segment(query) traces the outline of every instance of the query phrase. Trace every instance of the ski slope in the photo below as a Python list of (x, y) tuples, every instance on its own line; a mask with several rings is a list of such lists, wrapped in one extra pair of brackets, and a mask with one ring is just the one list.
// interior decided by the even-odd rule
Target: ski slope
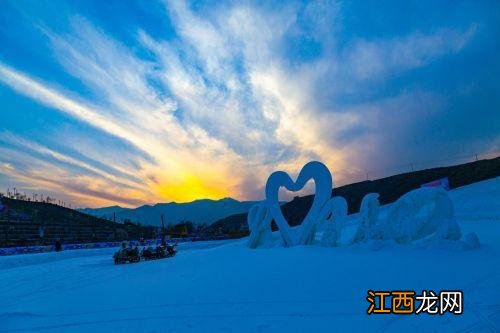
[[(0, 332), (499, 332), (500, 325), (500, 177), (451, 191), (457, 217), (464, 233), (476, 232), (481, 242), (480, 249), (467, 251), (449, 248), (424, 248), (416, 246), (384, 246), (379, 249), (345, 246), (339, 248), (305, 247), (262, 249), (252, 250), (245, 247), (245, 240), (183, 244), (177, 256), (171, 259), (115, 266), (111, 257), (115, 249), (83, 250), (5, 257), (0, 257)], [(366, 315), (369, 303), (365, 299), (368, 289), (375, 290), (452, 290), (461, 289), (465, 295), (463, 315)], [(354, 232), (357, 217), (353, 215), (344, 237)]]

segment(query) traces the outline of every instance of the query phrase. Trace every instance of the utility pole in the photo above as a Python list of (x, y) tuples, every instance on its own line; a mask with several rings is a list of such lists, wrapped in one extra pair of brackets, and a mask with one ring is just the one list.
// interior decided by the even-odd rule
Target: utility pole
[(162, 229), (161, 230), (161, 244), (164, 245), (165, 243), (166, 232), (164, 222), (164, 214), (161, 214)]

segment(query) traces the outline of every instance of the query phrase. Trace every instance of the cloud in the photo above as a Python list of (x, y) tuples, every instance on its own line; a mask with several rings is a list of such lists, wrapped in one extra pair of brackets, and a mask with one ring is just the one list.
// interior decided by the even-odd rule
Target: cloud
[(47, 106), (58, 110), (98, 128), (125, 140), (129, 140), (133, 143), (129, 138), (127, 128), (120, 127), (109, 118), (104, 116), (92, 107), (79, 102), (66, 96), (70, 95), (64, 92), (60, 92), (18, 71), (0, 63), (0, 80), (14, 89), (18, 92)]
[(358, 39), (351, 42), (351, 47), (346, 51), (345, 58), (348, 70), (352, 73), (353, 78), (360, 80), (374, 80), (381, 81), (388, 75), (424, 66), (433, 60), (438, 58), (446, 54), (452, 54), (460, 51), (473, 37), (477, 30), (477, 24), (472, 24), (464, 32), (448, 29), (441, 29), (431, 34), (425, 34), (418, 32), (413, 33), (407, 36), (380, 40), (370, 40)]
[(138, 179), (129, 174), (120, 175), (120, 171), (112, 167), (110, 169), (104, 170), (84, 160), (73, 157), (54, 150), (40, 144), (24, 138), (22, 138), (9, 132), (0, 132), (0, 143), (3, 142), (8, 145), (7, 149), (19, 151), (24, 150), (26, 154), (33, 156), (35, 155), (39, 155), (41, 159), (49, 158), (55, 161), (87, 172), (94, 176), (101, 177), (114, 184), (117, 186), (139, 190), (143, 189), (143, 183)]
[[(20, 173), (3, 166), (9, 175), (68, 193), (77, 200), (102, 204), (116, 201), (129, 205), (169, 200), (185, 201), (203, 197), (216, 198), (230, 196), (242, 199), (261, 199), (266, 176), (277, 168), (297, 173), (302, 165), (313, 158), (323, 161), (334, 171), (336, 184), (362, 179), (371, 165), (384, 166), (377, 158), (382, 151), (400, 152), (402, 145), (390, 142), (396, 140), (408, 145), (410, 132), (418, 133), (419, 118), (433, 116), (446, 106), (446, 98), (423, 88), (409, 90), (402, 87), (382, 96), (372, 93), (395, 75), (427, 66), (437, 59), (461, 52), (477, 33), (477, 25), (470, 23), (466, 29), (439, 27), (428, 34), (417, 30), (407, 34), (380, 38), (355, 37), (341, 44), (342, 6), (329, 2), (291, 3), (278, 6), (260, 6), (250, 3), (220, 3), (212, 9), (193, 10), (186, 2), (165, 2), (164, 15), (171, 23), (175, 34), (164, 38), (140, 26), (132, 33), (136, 43), (131, 46), (100, 28), (88, 18), (73, 16), (65, 33), (45, 25), (41, 30), (49, 41), (53, 56), (66, 73), (79, 80), (86, 90), (66, 91), (60, 82), (49, 82), (0, 62), (0, 81), (22, 95), (91, 127), (91, 134), (63, 128), (53, 135), (61, 144), (45, 144), (16, 135), (3, 133), (0, 138), (31, 153), (23, 154), (3, 147), (9, 165), (36, 163), (43, 173), (24, 167)], [(315, 43), (319, 51), (311, 58), (290, 51), (290, 41)], [(98, 138), (107, 137), (106, 145)]]
[(128, 205), (138, 205), (144, 201), (143, 191), (124, 186), (123, 184), (115, 184), (92, 174), (87, 174), (68, 168), (63, 165), (59, 165), (39, 159), (32, 155), (20, 152), (14, 149), (0, 147), (0, 153), (6, 160), (0, 164), (0, 172), (8, 177), (20, 191), (27, 191), (28, 196), (32, 196), (30, 192), (47, 195), (61, 199), (65, 201), (77, 199), (78, 204), (83, 205), (87, 204), (100, 205), (112, 202)]

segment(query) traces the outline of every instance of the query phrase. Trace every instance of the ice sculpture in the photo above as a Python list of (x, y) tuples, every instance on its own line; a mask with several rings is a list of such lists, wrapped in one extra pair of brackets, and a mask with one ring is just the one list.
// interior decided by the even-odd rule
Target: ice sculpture
[[(322, 228), (319, 244), (325, 246), (338, 246), (341, 232), (347, 213), (347, 203), (344, 198), (338, 197), (331, 198), (332, 184), (332, 176), (327, 167), (321, 162), (313, 161), (306, 164), (300, 172), (295, 182), (284, 171), (276, 171), (270, 175), (266, 184), (266, 200), (253, 207), (248, 213), (248, 223), (251, 234), (247, 245), (252, 248), (263, 246), (272, 242), (270, 225), (273, 218), (278, 227), (283, 245), (288, 247), (296, 245), (313, 245), (316, 241), (317, 229), (320, 224)], [(297, 191), (303, 188), (310, 179), (314, 180), (316, 192), (310, 209), (300, 227), (292, 229), (282, 214), (278, 197), (279, 187), (284, 187), (290, 191)]]
[(378, 199), (380, 195), (377, 193), (369, 193), (363, 197), (362, 202), (360, 208), (360, 223), (353, 239), (352, 242), (355, 243), (363, 241), (369, 239), (381, 238), (381, 232), (379, 229), (378, 222), (379, 210), (380, 204)]
[(268, 208), (265, 203), (260, 203), (251, 207), (248, 214), (247, 219), (249, 227), (251, 234), (248, 241), (248, 247), (255, 248), (263, 246), (268, 245), (272, 242), (271, 223), (272, 219)]
[(347, 203), (345, 199), (342, 197), (337, 196), (332, 198), (326, 203), (322, 209), (319, 217), (320, 225), (322, 225), (322, 231), (318, 241), (319, 245), (327, 247), (335, 247), (340, 245), (340, 238), (342, 230), (344, 226), (348, 211)]
[(363, 198), (360, 210), (361, 220), (357, 231), (352, 242), (359, 242), (370, 239), (377, 239), (394, 240), (399, 243), (407, 243), (433, 235), (441, 239), (456, 240), (460, 239), (461, 235), (460, 227), (453, 218), (454, 213), (452, 202), (447, 192), (441, 188), (421, 188), (409, 192), (402, 196), (393, 204), (389, 213), (385, 219), (380, 220), (378, 212), (379, 207), (378, 194), (370, 193)]
[[(278, 228), (285, 246), (304, 245), (311, 244), (314, 240), (315, 228), (319, 220), (320, 211), (330, 198), (332, 189), (332, 177), (327, 167), (322, 162), (313, 161), (305, 164), (294, 183), (288, 174), (282, 171), (277, 171), (271, 174), (267, 180), (265, 192), (266, 194), (266, 204)], [(279, 188), (284, 187), (290, 191), (298, 191), (303, 188), (310, 179), (314, 180), (316, 192), (314, 198), (313, 203), (300, 228), (298, 234), (294, 234), (286, 220), (282, 214), (278, 197)]]
[[(274, 218), (283, 245), (287, 247), (298, 245), (310, 245), (315, 244), (331, 247), (340, 245), (341, 233), (346, 221), (348, 209), (346, 200), (341, 197), (331, 197), (332, 185), (332, 177), (327, 167), (320, 162), (313, 161), (306, 164), (300, 172), (295, 182), (284, 171), (276, 171), (269, 176), (265, 188), (266, 199), (250, 209), (247, 219), (251, 234), (248, 241), (248, 247), (253, 248), (273, 245), (275, 239), (271, 231), (271, 223)], [(378, 193), (369, 193), (363, 198), (360, 209), (360, 223), (351, 243), (357, 243), (369, 240), (392, 240), (403, 244), (423, 239), (427, 240), (432, 239), (440, 241), (455, 241), (461, 239), (461, 230), (454, 217), (453, 204), (447, 192), (441, 188), (420, 188), (407, 193), (393, 203), (386, 217), (382, 218), (379, 213), (380, 204)], [(280, 187), (284, 187), (290, 191), (300, 191), (310, 179), (314, 181), (316, 193), (310, 210), (299, 227), (291, 228), (282, 213), (278, 196)], [(463, 248), (470, 249), (479, 247), (479, 241), (476, 234), (468, 234), (463, 243)]]
[(441, 188), (421, 188), (409, 192), (396, 201), (389, 214), (383, 226), (384, 239), (393, 239), (400, 243), (407, 243), (414, 240), (423, 238), (437, 232), (440, 237), (452, 240), (458, 240), (461, 236), (460, 229), (457, 224), (453, 219), (453, 204), (447, 192)]

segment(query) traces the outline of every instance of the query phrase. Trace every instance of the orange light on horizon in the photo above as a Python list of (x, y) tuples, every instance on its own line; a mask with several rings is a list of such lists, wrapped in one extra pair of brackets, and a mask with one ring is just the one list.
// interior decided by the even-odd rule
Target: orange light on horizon
[(209, 178), (197, 176), (191, 174), (183, 173), (180, 178), (173, 181), (163, 181), (153, 185), (154, 191), (163, 199), (168, 201), (183, 202), (188, 202), (200, 199), (212, 199), (216, 200), (231, 196), (231, 194), (227, 185), (211, 180), (214, 178)]

